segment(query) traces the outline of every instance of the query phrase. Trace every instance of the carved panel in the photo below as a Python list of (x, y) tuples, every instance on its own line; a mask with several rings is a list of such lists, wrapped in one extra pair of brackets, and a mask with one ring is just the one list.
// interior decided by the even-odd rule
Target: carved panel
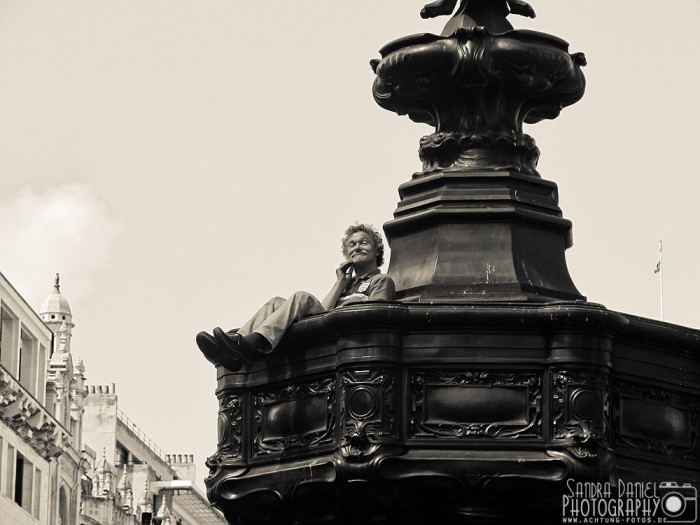
[(582, 458), (596, 457), (600, 448), (608, 438), (608, 424), (610, 408), (609, 379), (603, 375), (577, 371), (554, 371), (553, 376), (552, 413), (552, 437), (554, 441), (573, 441), (574, 445), (568, 449), (575, 455)]
[(398, 427), (395, 406), (395, 377), (391, 371), (381, 370), (365, 370), (363, 371), (346, 371), (341, 374), (340, 397), (340, 412), (342, 433), (341, 452), (346, 457), (370, 455), (380, 447), (381, 442), (398, 437)]
[(218, 427), (218, 435), (217, 454), (219, 460), (234, 459), (242, 459), (242, 394), (236, 394), (224, 394), (219, 400), (219, 407), (217, 427)]
[(541, 378), (539, 373), (530, 371), (506, 372), (481, 370), (464, 372), (418, 371), (411, 376), (411, 421), (410, 436), (416, 438), (524, 439), (531, 438), (541, 438)]
[(317, 381), (292, 385), (273, 391), (254, 394), (253, 410), (254, 426), (254, 454), (258, 456), (317, 446), (333, 442), (333, 435), (335, 428), (335, 404), (334, 377)]
[(669, 455), (699, 457), (698, 431), (698, 398), (688, 395), (657, 388), (617, 381), (614, 386), (614, 402), (613, 423), (616, 443), (639, 449)]

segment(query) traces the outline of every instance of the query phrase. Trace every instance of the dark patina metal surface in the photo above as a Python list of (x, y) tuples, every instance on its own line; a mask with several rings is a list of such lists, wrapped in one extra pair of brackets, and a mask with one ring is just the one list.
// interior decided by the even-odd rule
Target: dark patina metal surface
[[(586, 63), (582, 53), (569, 54), (567, 42), (553, 36), (531, 31), (515, 30), (506, 22), (506, 3), (470, 0), (463, 2), (441, 36), (427, 34), (413, 35), (389, 43), (380, 50), (382, 59), (371, 61), (376, 74), (373, 91), (376, 102), (384, 108), (434, 126), (436, 132), (421, 139), (419, 153), (424, 169), (399, 188), (401, 201), (385, 230), (393, 251), (389, 273), (396, 282), (399, 299), (410, 301), (468, 302), (484, 300), (541, 301), (584, 298), (575, 287), (569, 275), (564, 253), (571, 244), (571, 223), (562, 217), (555, 183), (541, 179), (536, 169), (540, 151), (531, 137), (523, 133), (523, 124), (556, 118), (563, 108), (581, 99), (586, 84), (580, 67)], [(442, 2), (446, 15), (455, 2)]]
[(301, 321), (293, 327), (276, 355), (236, 375), (219, 369), (219, 443), (217, 453), (209, 459), (210, 474), (206, 481), (210, 500), (225, 512), (231, 523), (561, 523), (561, 497), (567, 478), (582, 481), (606, 480), (691, 481), (699, 477), (698, 411), (700, 332), (610, 311), (599, 305), (578, 301), (545, 304), (431, 305), (388, 303), (346, 307)]
[(383, 107), (437, 128), (419, 144), (423, 169), (399, 188), (401, 202), (385, 228), (392, 250), (388, 274), (395, 280), (399, 302), (347, 306), (295, 323), (273, 355), (235, 373), (218, 368), (219, 438), (206, 483), (210, 500), (235, 524), (460, 524), (561, 523), (561, 496), (568, 480), (616, 483), (622, 480), (692, 482), (700, 476), (698, 417), (700, 401), (700, 335), (698, 331), (615, 312), (585, 301), (572, 282), (564, 255), (571, 243), (571, 223), (562, 216), (555, 184), (541, 178), (536, 169), (539, 152), (532, 138), (522, 133), (522, 124), (553, 118), (584, 95), (583, 54), (570, 54), (565, 41), (542, 33), (514, 30), (505, 17), (510, 12), (534, 17), (528, 4), (518, 0), (442, 0), (426, 6), (424, 16), (453, 14), (442, 35), (414, 35), (387, 44), (372, 65), (376, 73), (373, 97)]

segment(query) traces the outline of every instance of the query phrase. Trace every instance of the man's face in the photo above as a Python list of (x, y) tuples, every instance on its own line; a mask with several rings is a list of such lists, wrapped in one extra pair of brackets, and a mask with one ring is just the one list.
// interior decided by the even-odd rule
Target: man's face
[(356, 266), (364, 266), (368, 264), (376, 264), (377, 250), (373, 240), (368, 233), (361, 231), (352, 234), (346, 242), (346, 250), (348, 259)]

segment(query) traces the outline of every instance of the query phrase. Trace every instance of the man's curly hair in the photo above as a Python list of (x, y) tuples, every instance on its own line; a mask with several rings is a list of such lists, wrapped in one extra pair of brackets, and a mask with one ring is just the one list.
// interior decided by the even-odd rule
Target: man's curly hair
[(348, 240), (354, 233), (361, 232), (367, 233), (372, 239), (375, 245), (377, 254), (376, 259), (377, 267), (381, 267), (384, 263), (384, 245), (382, 237), (373, 225), (361, 223), (358, 222), (348, 227), (344, 233), (341, 243), (343, 256), (348, 257), (347, 247), (346, 244)]

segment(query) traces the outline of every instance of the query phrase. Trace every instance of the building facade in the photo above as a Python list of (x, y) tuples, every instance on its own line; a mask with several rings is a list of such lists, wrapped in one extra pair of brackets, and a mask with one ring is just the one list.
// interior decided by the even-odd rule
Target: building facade
[(31, 525), (218, 525), (227, 523), (194, 486), (196, 471), (192, 455), (166, 455), (119, 409), (115, 386), (85, 386), (85, 365), (79, 360), (74, 361), (71, 351), (71, 338), (74, 325), (70, 305), (61, 293), (58, 275), (52, 289), (37, 314), (5, 277), (0, 273), (0, 524)]
[(188, 454), (166, 454), (134, 423), (119, 408), (115, 384), (100, 386), (88, 386), (85, 399), (83, 437), (87, 454), (92, 455), (89, 483), (84, 487), (81, 525), (118, 525), (150, 523), (168, 525), (222, 525), (226, 523), (221, 514), (213, 509), (205, 497), (194, 486), (196, 471), (193, 456)]
[(0, 523), (63, 525), (76, 525), (80, 507), (79, 481), (81, 477), (82, 459), (81, 448), (82, 404), (85, 393), (83, 362), (74, 363), (70, 353), (70, 338), (73, 325), (70, 307), (60, 292), (58, 279), (38, 315), (27, 303), (4, 276), (0, 273)]

